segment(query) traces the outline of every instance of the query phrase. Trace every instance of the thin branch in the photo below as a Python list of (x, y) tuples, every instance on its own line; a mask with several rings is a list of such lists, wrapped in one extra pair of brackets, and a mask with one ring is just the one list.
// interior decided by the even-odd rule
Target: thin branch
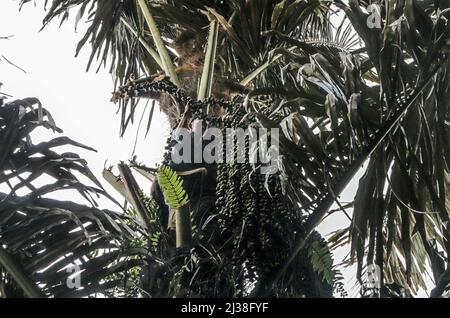
[(1, 95), (8, 97), (13, 97), (13, 96), (6, 93), (0, 92), (0, 96)]
[(2, 54), (2, 58), (11, 65), (15, 67), (21, 71), (26, 74), (26, 71), (17, 65), (12, 62), (4, 56)]
[(151, 33), (156, 46), (163, 65), (163, 69), (168, 76), (169, 76), (171, 80), (176, 86), (180, 87), (180, 83), (176, 71), (175, 66), (170, 57), (167, 48), (164, 43), (162, 37), (154, 19), (151, 13), (150, 9), (145, 0), (137, 0)]
[[(199, 88), (198, 95), (198, 100), (203, 100), (210, 97), (212, 89), (214, 74), (214, 68), (216, 57), (217, 46), (218, 38), (218, 31), (219, 29), (217, 20), (212, 20), (210, 24), (209, 34), (207, 48), (204, 65)], [(206, 112), (209, 113), (209, 110)]]
[[(246, 86), (252, 82), (255, 78), (269, 68), (269, 67), (283, 56), (283, 54), (278, 54), (269, 59), (249, 74), (243, 79), (240, 82), (241, 85)], [(293, 51), (296, 47), (292, 47), (287, 50), (289, 51)]]
[(147, 42), (145, 42), (144, 38), (138, 35), (137, 31), (122, 17), (121, 16), (120, 21), (125, 25), (123, 26), (127, 27), (130, 32), (139, 39), (139, 41), (141, 44), (147, 51), (152, 57), (156, 63), (160, 66), (160, 68), (164, 70), (164, 67), (162, 62), (157, 51), (152, 48)]

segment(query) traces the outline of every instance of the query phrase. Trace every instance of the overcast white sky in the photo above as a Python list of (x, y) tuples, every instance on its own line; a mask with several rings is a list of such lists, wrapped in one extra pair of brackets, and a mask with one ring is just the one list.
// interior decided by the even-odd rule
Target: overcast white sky
[[(106, 159), (109, 166), (130, 159), (133, 150), (138, 124), (133, 125), (123, 138), (119, 138), (119, 117), (116, 113), (117, 108), (110, 100), (113, 84), (111, 76), (104, 68), (99, 73), (95, 73), (96, 67), (91, 71), (85, 72), (89, 54), (89, 47), (82, 51), (78, 58), (74, 59), (76, 44), (85, 31), (86, 26), (81, 23), (78, 27), (78, 34), (74, 32), (74, 23), (68, 23), (59, 28), (59, 23), (53, 23), (39, 33), (44, 15), (43, 1), (39, 1), (36, 8), (31, 2), (19, 12), (18, 1), (2, 0), (0, 4), (0, 37), (14, 35), (10, 40), (0, 40), (0, 80), (3, 84), (2, 91), (13, 96), (10, 100), (36, 96), (52, 114), (58, 126), (64, 130), (64, 135), (98, 150), (98, 152), (80, 151), (81, 155), (88, 161), (90, 167), (99, 179)], [(160, 112), (155, 111), (151, 130), (146, 140), (143, 133), (139, 135), (136, 151), (139, 160), (151, 167), (161, 160), (166, 138), (169, 132), (168, 125)], [(37, 140), (57, 137), (46, 131), (40, 129), (35, 135)], [(26, 74), (7, 63), (3, 56), (24, 69)], [(101, 206), (111, 208), (115, 207), (106, 199)], [(106, 183), (102, 182), (108, 190), (114, 191)], [(146, 123), (145, 118), (141, 129), (145, 131)], [(69, 197), (72, 195), (67, 193), (62, 197)], [(140, 112), (136, 119), (139, 123)], [(146, 105), (142, 103), (141, 110)]]
[[(140, 114), (136, 118), (136, 122), (123, 138), (119, 138), (119, 117), (116, 113), (117, 107), (110, 102), (113, 85), (111, 77), (107, 70), (101, 69), (99, 73), (95, 73), (96, 66), (90, 72), (85, 71), (90, 51), (88, 47), (83, 50), (78, 58), (74, 58), (76, 44), (85, 31), (85, 24), (78, 25), (78, 33), (74, 33), (74, 23), (66, 23), (59, 29), (57, 23), (53, 23), (39, 33), (44, 15), (42, 0), (36, 8), (31, 2), (19, 12), (19, 1), (0, 0), (0, 37), (14, 35), (10, 40), (0, 40), (0, 80), (3, 84), (2, 91), (13, 96), (10, 100), (36, 96), (52, 114), (58, 126), (64, 130), (64, 135), (99, 150), (95, 153), (84, 151), (78, 151), (88, 162), (91, 169), (110, 193), (117, 198), (121, 198), (108, 184), (101, 179), (101, 174), (105, 161), (110, 165), (115, 165), (120, 161), (129, 161), (133, 150)], [(169, 127), (164, 117), (159, 111), (155, 111), (151, 130), (146, 140), (143, 133), (139, 134), (136, 152), (139, 160), (152, 167), (161, 161), (166, 139), (169, 133)], [(320, 227), (320, 233), (325, 234), (348, 225), (348, 220), (340, 213), (328, 218)], [(354, 288), (354, 268), (342, 270), (345, 277), (347, 290), (351, 296), (356, 296), (359, 290)], [(343, 202), (351, 201), (354, 195), (356, 181), (341, 196)], [(56, 136), (44, 131), (37, 131), (37, 140)], [(100, 200), (101, 207), (117, 209), (112, 203), (106, 200)], [(7, 63), (2, 55), (24, 69), (26, 74)], [(74, 199), (74, 193), (60, 193), (59, 198)], [(336, 260), (341, 259), (347, 251), (342, 249), (336, 252)], [(140, 129), (145, 130), (145, 121)], [(144, 182), (145, 187), (150, 186)]]

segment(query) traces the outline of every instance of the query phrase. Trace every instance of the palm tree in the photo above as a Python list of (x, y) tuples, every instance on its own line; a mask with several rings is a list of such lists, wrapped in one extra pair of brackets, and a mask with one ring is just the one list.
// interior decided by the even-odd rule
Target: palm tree
[[(66, 20), (71, 9), (78, 8), (78, 17), (88, 16), (90, 27), (78, 46), (77, 52), (90, 41), (92, 53), (88, 68), (97, 56), (103, 64), (109, 63), (120, 87), (114, 97), (122, 107), (121, 125), (123, 133), (138, 110), (138, 99), (155, 98), (175, 128), (186, 110), (194, 117), (222, 127), (243, 125), (270, 128), (281, 128), (279, 174), (268, 178), (257, 176), (249, 164), (217, 167), (217, 198), (192, 212), (195, 247), (186, 254), (170, 252), (170, 235), (162, 246), (159, 239), (168, 235), (160, 230), (149, 234), (158, 236), (153, 251), (162, 259), (172, 259), (171, 265), (156, 273), (169, 285), (158, 290), (180, 296), (327, 296), (329, 286), (339, 289), (339, 274), (330, 265), (330, 253), (315, 230), (335, 202), (345, 213), (338, 196), (366, 162), (367, 167), (354, 200), (351, 227), (338, 231), (329, 241), (334, 247), (351, 242), (351, 261), (358, 265), (357, 277), (362, 285), (367, 265), (379, 267), (381, 289), (374, 292), (382, 296), (393, 296), (392, 287), (397, 285), (413, 293), (424, 286), (425, 271), (431, 267), (435, 284), (432, 296), (441, 296), (450, 284), (449, 171), (450, 164), (449, 131), (449, 5), (448, 1), (351, 1), (237, 0), (228, 1), (196, 0), (139, 1), (72, 0), (53, 1), (44, 25), (59, 16)], [(135, 198), (134, 208), (149, 221), (149, 210)], [(367, 10), (370, 3), (378, 5), (380, 12)], [(370, 23), (370, 19), (379, 20), (379, 25)]]

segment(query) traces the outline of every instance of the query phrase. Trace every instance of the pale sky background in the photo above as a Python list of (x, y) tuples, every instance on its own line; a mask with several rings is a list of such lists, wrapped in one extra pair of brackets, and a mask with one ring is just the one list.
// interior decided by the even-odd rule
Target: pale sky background
[[(19, 1), (1, 0), (0, 7), (0, 37), (14, 35), (10, 40), (0, 40), (0, 80), (3, 84), (2, 92), (14, 96), (8, 100), (37, 97), (51, 113), (59, 127), (64, 130), (64, 135), (96, 149), (97, 153), (79, 150), (80, 155), (87, 160), (92, 171), (99, 179), (106, 160), (108, 165), (115, 165), (120, 161), (128, 161), (132, 154), (141, 113), (137, 111), (136, 123), (130, 127), (123, 138), (119, 138), (120, 117), (116, 112), (119, 107), (110, 102), (111, 94), (114, 88), (111, 75), (103, 68), (96, 74), (97, 64), (89, 72), (85, 72), (90, 52), (88, 46), (80, 54), (78, 58), (74, 58), (76, 45), (86, 29), (86, 25), (80, 23), (77, 34), (73, 23), (68, 23), (59, 28), (59, 23), (53, 23), (39, 33), (44, 15), (43, 4), (38, 4), (36, 8), (32, 3), (26, 4), (19, 13)], [(151, 128), (146, 140), (144, 132), (138, 135), (136, 153), (139, 160), (152, 167), (161, 160), (169, 130), (169, 127), (160, 111), (155, 111)], [(34, 134), (35, 142), (57, 136), (42, 128)], [(24, 73), (6, 62), (2, 56), (24, 69)], [(107, 200), (102, 200), (102, 207), (117, 208)], [(147, 122), (145, 117), (140, 131), (145, 131)], [(102, 182), (113, 195), (115, 191), (105, 182)], [(68, 199), (72, 194), (64, 194)], [(147, 109), (147, 115), (150, 110), (150, 105)], [(144, 109), (145, 103), (140, 108)]]
[[(121, 196), (102, 179), (101, 175), (105, 162), (109, 165), (116, 165), (120, 161), (128, 161), (132, 154), (141, 113), (137, 112), (136, 121), (123, 138), (119, 137), (120, 116), (116, 113), (118, 107), (110, 102), (113, 84), (111, 75), (104, 68), (95, 74), (96, 64), (89, 73), (85, 71), (90, 52), (88, 45), (83, 49), (78, 58), (74, 58), (76, 45), (86, 29), (86, 25), (80, 23), (77, 34), (73, 23), (65, 23), (60, 29), (55, 21), (39, 33), (44, 15), (43, 1), (37, 1), (37, 7), (30, 3), (19, 12), (19, 1), (0, 0), (0, 37), (14, 35), (10, 40), (0, 40), (0, 80), (3, 84), (2, 92), (14, 96), (8, 101), (29, 97), (37, 97), (51, 113), (59, 127), (64, 130), (64, 135), (98, 150), (97, 153), (81, 150), (75, 150), (87, 160), (90, 168), (104, 186), (106, 190), (121, 202)], [(146, 121), (145, 117), (137, 140), (136, 153), (139, 161), (151, 167), (161, 161), (167, 137), (169, 133), (169, 127), (163, 114), (155, 110), (151, 130), (144, 140)], [(329, 217), (318, 229), (324, 236), (332, 231), (348, 226), (349, 222), (341, 212)], [(355, 268), (340, 268), (345, 278), (346, 289), (351, 297), (358, 296), (359, 287), (355, 285)], [(342, 202), (349, 202), (353, 198), (358, 179), (341, 195)], [(35, 141), (58, 137), (40, 129), (35, 135)], [(58, 193), (58, 199), (69, 199), (83, 202), (73, 192)], [(335, 262), (337, 263), (347, 254), (348, 248), (335, 251)], [(119, 209), (107, 200), (99, 200), (101, 208)], [(25, 74), (6, 62), (2, 55), (25, 70)], [(143, 178), (138, 178), (147, 193), (150, 186)], [(143, 102), (140, 109), (145, 106)], [(0, 191), (6, 191), (0, 187)]]

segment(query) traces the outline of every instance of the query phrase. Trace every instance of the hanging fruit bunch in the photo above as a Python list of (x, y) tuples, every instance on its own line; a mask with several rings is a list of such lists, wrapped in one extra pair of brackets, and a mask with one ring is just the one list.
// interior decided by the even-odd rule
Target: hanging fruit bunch
[[(232, 277), (220, 278), (221, 284), (235, 286), (226, 290), (227, 296), (243, 296), (249, 289), (249, 285), (280, 267), (293, 248), (292, 244), (302, 233), (302, 217), (299, 211), (291, 204), (283, 193), (278, 174), (266, 175), (260, 173), (256, 165), (249, 160), (250, 146), (249, 135), (245, 140), (245, 149), (239, 149), (236, 140), (226, 140), (232, 137), (227, 134), (227, 128), (235, 129), (240, 128), (245, 130), (250, 127), (256, 128), (255, 114), (248, 111), (237, 97), (232, 102), (225, 99), (209, 98), (202, 101), (195, 100), (167, 80), (155, 81), (147, 79), (131, 82), (114, 94), (113, 100), (126, 100), (132, 98), (151, 96), (155, 93), (164, 93), (168, 95), (184, 109), (188, 107), (189, 119), (194, 120), (202, 120), (207, 127), (221, 128), (223, 139), (223, 148), (220, 156), (226, 158), (226, 145), (233, 145), (234, 161), (216, 164), (216, 199), (213, 211), (218, 221), (209, 223), (209, 228), (202, 227), (202, 232), (215, 232), (214, 239), (207, 242), (215, 246), (213, 250), (219, 250), (223, 258), (229, 259)], [(300, 282), (304, 280), (310, 267), (307, 260), (303, 260), (297, 265), (296, 277)], [(163, 165), (171, 165), (171, 152), (176, 141), (169, 137)], [(199, 213), (194, 215), (193, 226), (201, 227), (200, 219), (205, 220), (205, 213)], [(204, 292), (212, 286), (204, 285), (200, 287), (189, 286), (193, 294)], [(268, 107), (257, 110), (264, 116), (276, 120)], [(245, 162), (237, 163), (238, 151), (244, 151)], [(202, 258), (205, 254), (194, 249), (191, 254), (190, 263), (193, 256)], [(179, 279), (189, 282), (190, 278), (184, 273)], [(217, 265), (215, 262), (208, 262), (208, 270)], [(206, 267), (196, 273), (201, 276)], [(197, 268), (191, 268), (190, 272), (195, 272)], [(303, 282), (298, 289), (304, 288)]]
[[(244, 267), (246, 280), (252, 280), (265, 275), (278, 266), (285, 257), (290, 247), (288, 237), (292, 237), (293, 233), (289, 233), (292, 227), (299, 224), (299, 215), (285, 199), (277, 175), (265, 175), (260, 173), (256, 167), (249, 162), (250, 146), (250, 141), (247, 135), (245, 142), (245, 163), (237, 163), (238, 149), (237, 140), (227, 140), (234, 148), (234, 161), (220, 164), (217, 170), (217, 195), (216, 208), (220, 218), (220, 225), (222, 230), (233, 238), (233, 261), (236, 267)], [(254, 121), (244, 108), (240, 107), (224, 118), (224, 126), (233, 129), (240, 128), (247, 129)], [(226, 138), (232, 138), (225, 134), (224, 146), (227, 144)]]

